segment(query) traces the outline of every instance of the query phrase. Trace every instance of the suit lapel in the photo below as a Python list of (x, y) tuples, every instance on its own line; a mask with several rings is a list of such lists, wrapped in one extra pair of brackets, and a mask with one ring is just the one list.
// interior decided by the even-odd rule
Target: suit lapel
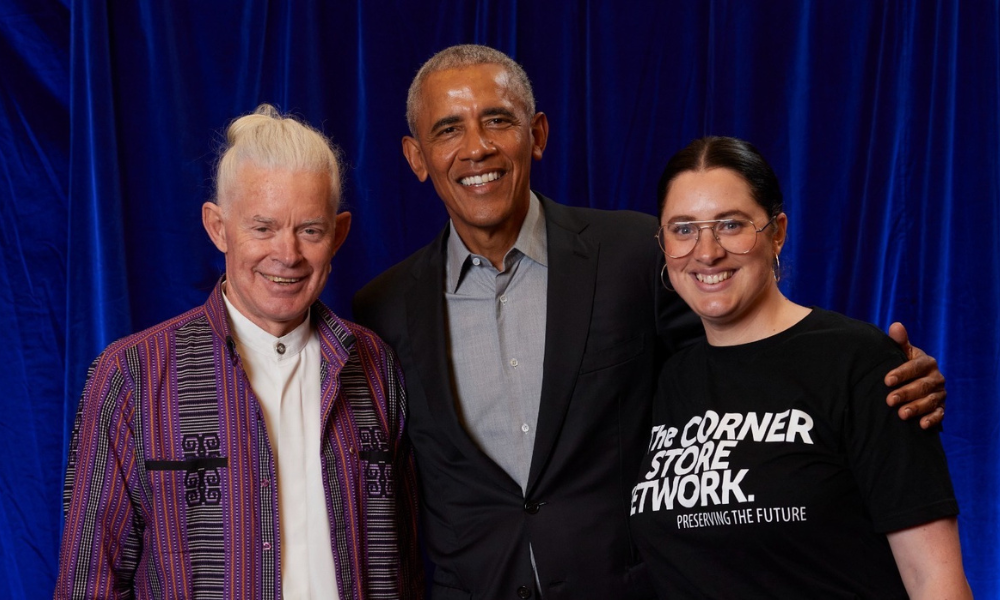
[(546, 313), (546, 331), (542, 386), (535, 442), (527, 487), (529, 497), (548, 460), (562, 427), (573, 393), (589, 331), (597, 273), (599, 247), (588, 243), (581, 234), (588, 224), (565, 208), (539, 195), (544, 207), (548, 240), (548, 275)]
[(430, 413), (428, 417), (434, 419), (438, 428), (444, 432), (461, 453), (471, 461), (478, 463), (482, 472), (494, 481), (503, 482), (503, 487), (517, 493), (521, 492), (520, 487), (507, 473), (487, 456), (472, 439), (460, 422), (451, 383), (450, 363), (446, 343), (447, 329), (445, 318), (444, 278), (448, 227), (434, 243), (425, 249), (425, 260), (421, 261), (413, 272), (415, 280), (405, 297), (408, 330), (413, 361), (416, 365)]

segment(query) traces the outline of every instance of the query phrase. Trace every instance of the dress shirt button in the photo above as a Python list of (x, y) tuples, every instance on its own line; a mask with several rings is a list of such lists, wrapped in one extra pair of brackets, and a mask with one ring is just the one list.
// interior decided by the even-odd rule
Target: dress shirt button
[(501, 295), (499, 299), (500, 299), (501, 304), (506, 304), (508, 301), (508, 299), (506, 295)]
[(263, 550), (265, 551), (269, 551), (271, 548), (271, 543), (269, 542), (264, 542), (262, 546)]
[(530, 430), (530, 426), (527, 424), (522, 424), (521, 429), (523, 433), (527, 434)]
[(538, 513), (540, 509), (541, 504), (536, 502), (530, 501), (526, 501), (524, 508), (525, 512), (533, 515)]
[(527, 599), (532, 597), (532, 593), (531, 589), (526, 586), (521, 586), (517, 588), (517, 597), (523, 599)]
[(518, 366), (518, 362), (516, 358), (512, 358), (509, 363), (512, 367), (516, 367)]
[(261, 483), (261, 487), (265, 488), (269, 487), (269, 483), (270, 483), (268, 479), (264, 479)]
[(279, 342), (275, 345), (275, 349), (276, 351), (279, 355), (283, 355), (285, 352), (286, 348), (284, 344)]
[(472, 261), (473, 265), (478, 266), (482, 265), (481, 264), (481, 259), (477, 257), (473, 257)]

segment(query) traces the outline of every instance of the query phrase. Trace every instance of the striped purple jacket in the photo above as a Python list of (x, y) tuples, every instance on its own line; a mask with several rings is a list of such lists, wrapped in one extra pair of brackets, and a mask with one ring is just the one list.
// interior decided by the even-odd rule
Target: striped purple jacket
[[(281, 589), (279, 520), (276, 503), (275, 466), (262, 415), (229, 333), (221, 290), (218, 285), (204, 306), (110, 345), (93, 364), (78, 409), (70, 448), (64, 500), (66, 517), (55, 598), (207, 598), (230, 599), (279, 598)], [(423, 597), (423, 574), (416, 543), (416, 486), (408, 443), (403, 435), (405, 399), (400, 370), (390, 349), (369, 330), (340, 319), (318, 301), (310, 311), (322, 346), (322, 458), (332, 543), (341, 598), (357, 600)]]

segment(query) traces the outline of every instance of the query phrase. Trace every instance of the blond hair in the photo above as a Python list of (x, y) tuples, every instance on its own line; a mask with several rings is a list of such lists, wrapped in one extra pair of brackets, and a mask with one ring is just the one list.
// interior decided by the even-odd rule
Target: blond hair
[(259, 105), (254, 112), (234, 119), (227, 128), (225, 144), (217, 164), (215, 179), (216, 191), (214, 201), (224, 208), (235, 184), (240, 168), (246, 165), (267, 169), (326, 173), (330, 176), (331, 204), (335, 213), (338, 208), (341, 196), (341, 166), (339, 149), (323, 134), (306, 123), (292, 116), (281, 114), (274, 106), (265, 103)]

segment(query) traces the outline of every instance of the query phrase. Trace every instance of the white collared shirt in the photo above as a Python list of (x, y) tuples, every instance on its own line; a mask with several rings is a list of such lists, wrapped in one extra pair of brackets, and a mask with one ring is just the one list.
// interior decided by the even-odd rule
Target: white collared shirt
[(226, 297), (225, 301), (232, 335), (252, 388), (260, 403), (275, 461), (277, 479), (282, 587), (282, 596), (286, 600), (339, 598), (331, 540), (331, 531), (324, 491), (321, 458), (321, 353), (319, 339), (311, 327), (309, 314), (301, 325), (280, 339), (261, 329), (238, 311)]

